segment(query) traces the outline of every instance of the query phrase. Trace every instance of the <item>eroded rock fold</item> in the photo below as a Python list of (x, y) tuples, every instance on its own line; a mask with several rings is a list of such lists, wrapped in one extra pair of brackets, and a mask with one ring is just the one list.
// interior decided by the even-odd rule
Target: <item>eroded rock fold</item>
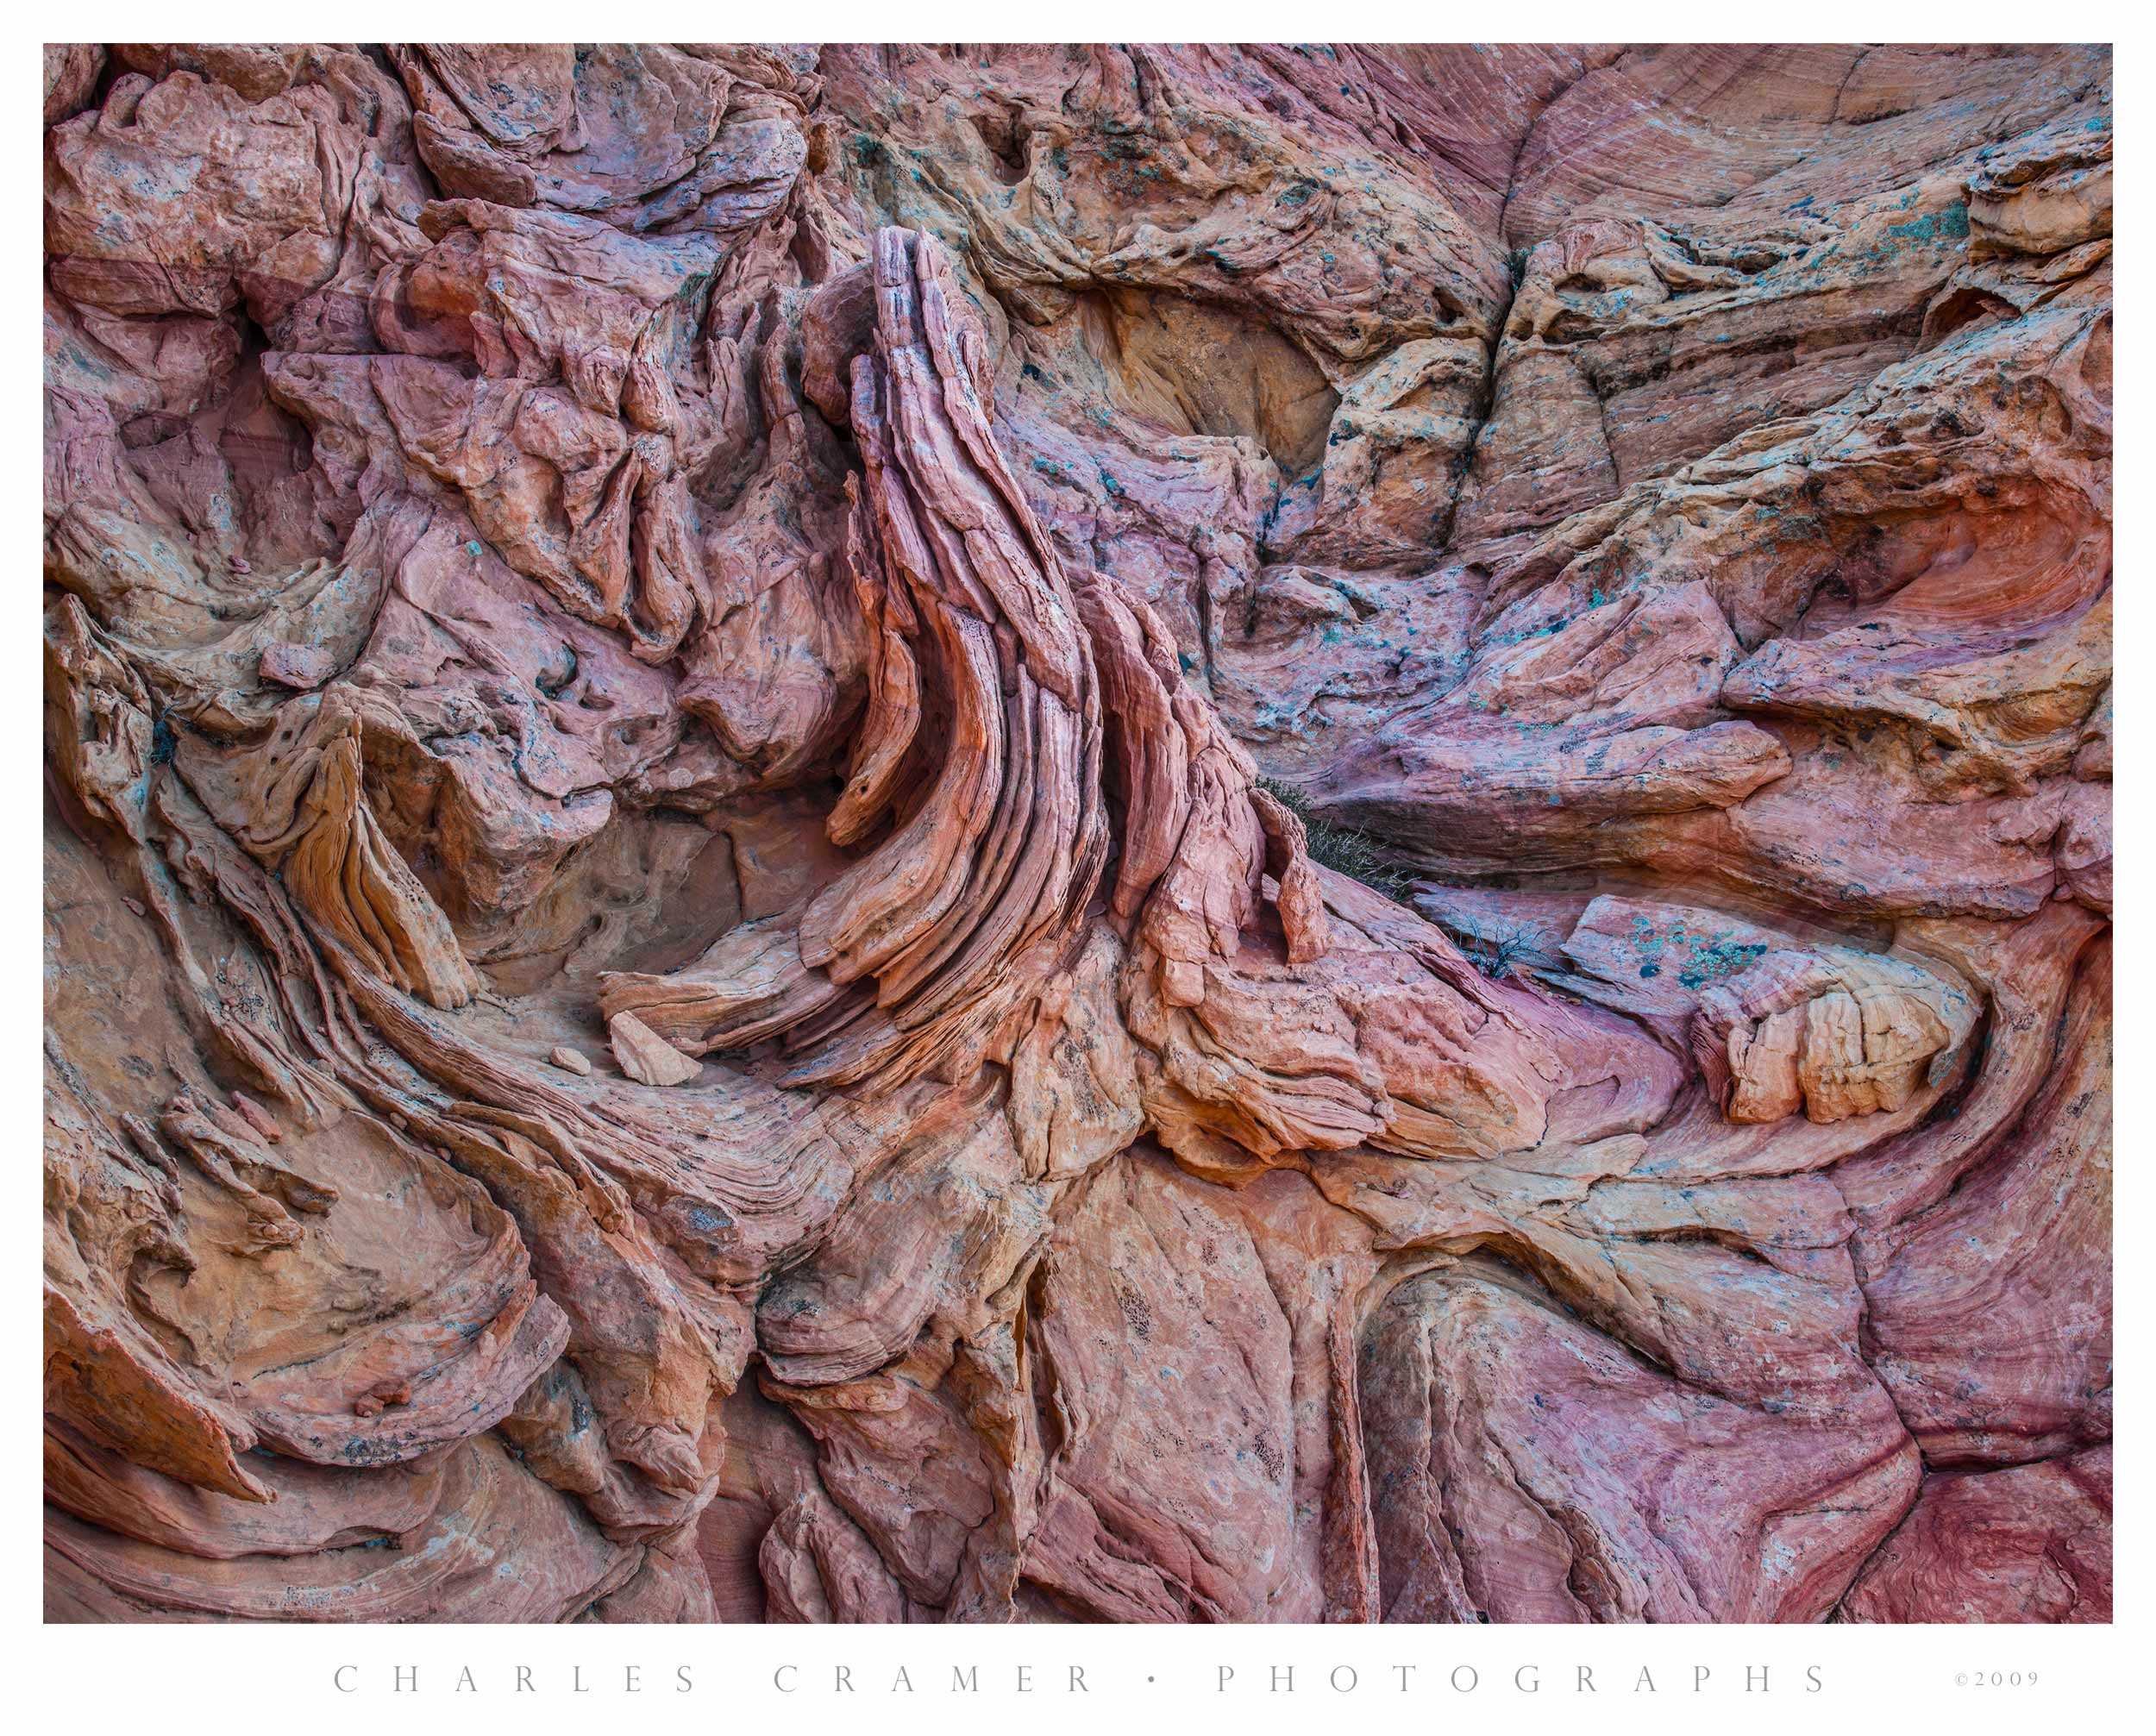
[(127, 45), (45, 49), (46, 1477), (47, 1614), (61, 1620), (2109, 1620), (2110, 1614), (2111, 62), (2102, 48)]

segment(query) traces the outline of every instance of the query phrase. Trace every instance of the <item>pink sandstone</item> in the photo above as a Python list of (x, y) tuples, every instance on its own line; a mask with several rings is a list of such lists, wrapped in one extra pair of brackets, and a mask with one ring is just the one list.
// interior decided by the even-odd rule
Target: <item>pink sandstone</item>
[(2088, 1621), (2110, 1615), (2111, 60), (2103, 48), (121, 45), (45, 49), (46, 1588), (53, 1620)]

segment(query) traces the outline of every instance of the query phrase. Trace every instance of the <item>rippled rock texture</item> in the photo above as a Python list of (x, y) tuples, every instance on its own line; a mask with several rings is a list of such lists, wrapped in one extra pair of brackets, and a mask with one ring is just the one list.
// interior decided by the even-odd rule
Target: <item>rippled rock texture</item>
[(80, 1620), (2107, 1620), (2110, 1612), (2111, 68), (2103, 49), (160, 46), (46, 49), (46, 1418), (48, 1609)]

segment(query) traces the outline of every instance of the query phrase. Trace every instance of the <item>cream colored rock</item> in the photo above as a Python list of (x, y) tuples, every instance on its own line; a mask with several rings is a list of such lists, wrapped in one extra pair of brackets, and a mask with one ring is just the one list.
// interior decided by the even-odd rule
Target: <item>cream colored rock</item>
[(641, 1084), (654, 1087), (680, 1085), (695, 1078), (701, 1070), (699, 1064), (657, 1036), (634, 1014), (618, 1013), (609, 1021), (610, 1037), (616, 1061), (628, 1077)]

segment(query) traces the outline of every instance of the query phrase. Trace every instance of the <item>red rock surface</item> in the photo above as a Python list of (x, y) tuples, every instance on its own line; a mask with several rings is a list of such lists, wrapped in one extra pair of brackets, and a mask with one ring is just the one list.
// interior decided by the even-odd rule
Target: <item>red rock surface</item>
[(48, 1613), (62, 1620), (2103, 1620), (2110, 1619), (2110, 59), (2101, 48), (668, 47), (135, 44), (46, 49), (47, 1478)]

